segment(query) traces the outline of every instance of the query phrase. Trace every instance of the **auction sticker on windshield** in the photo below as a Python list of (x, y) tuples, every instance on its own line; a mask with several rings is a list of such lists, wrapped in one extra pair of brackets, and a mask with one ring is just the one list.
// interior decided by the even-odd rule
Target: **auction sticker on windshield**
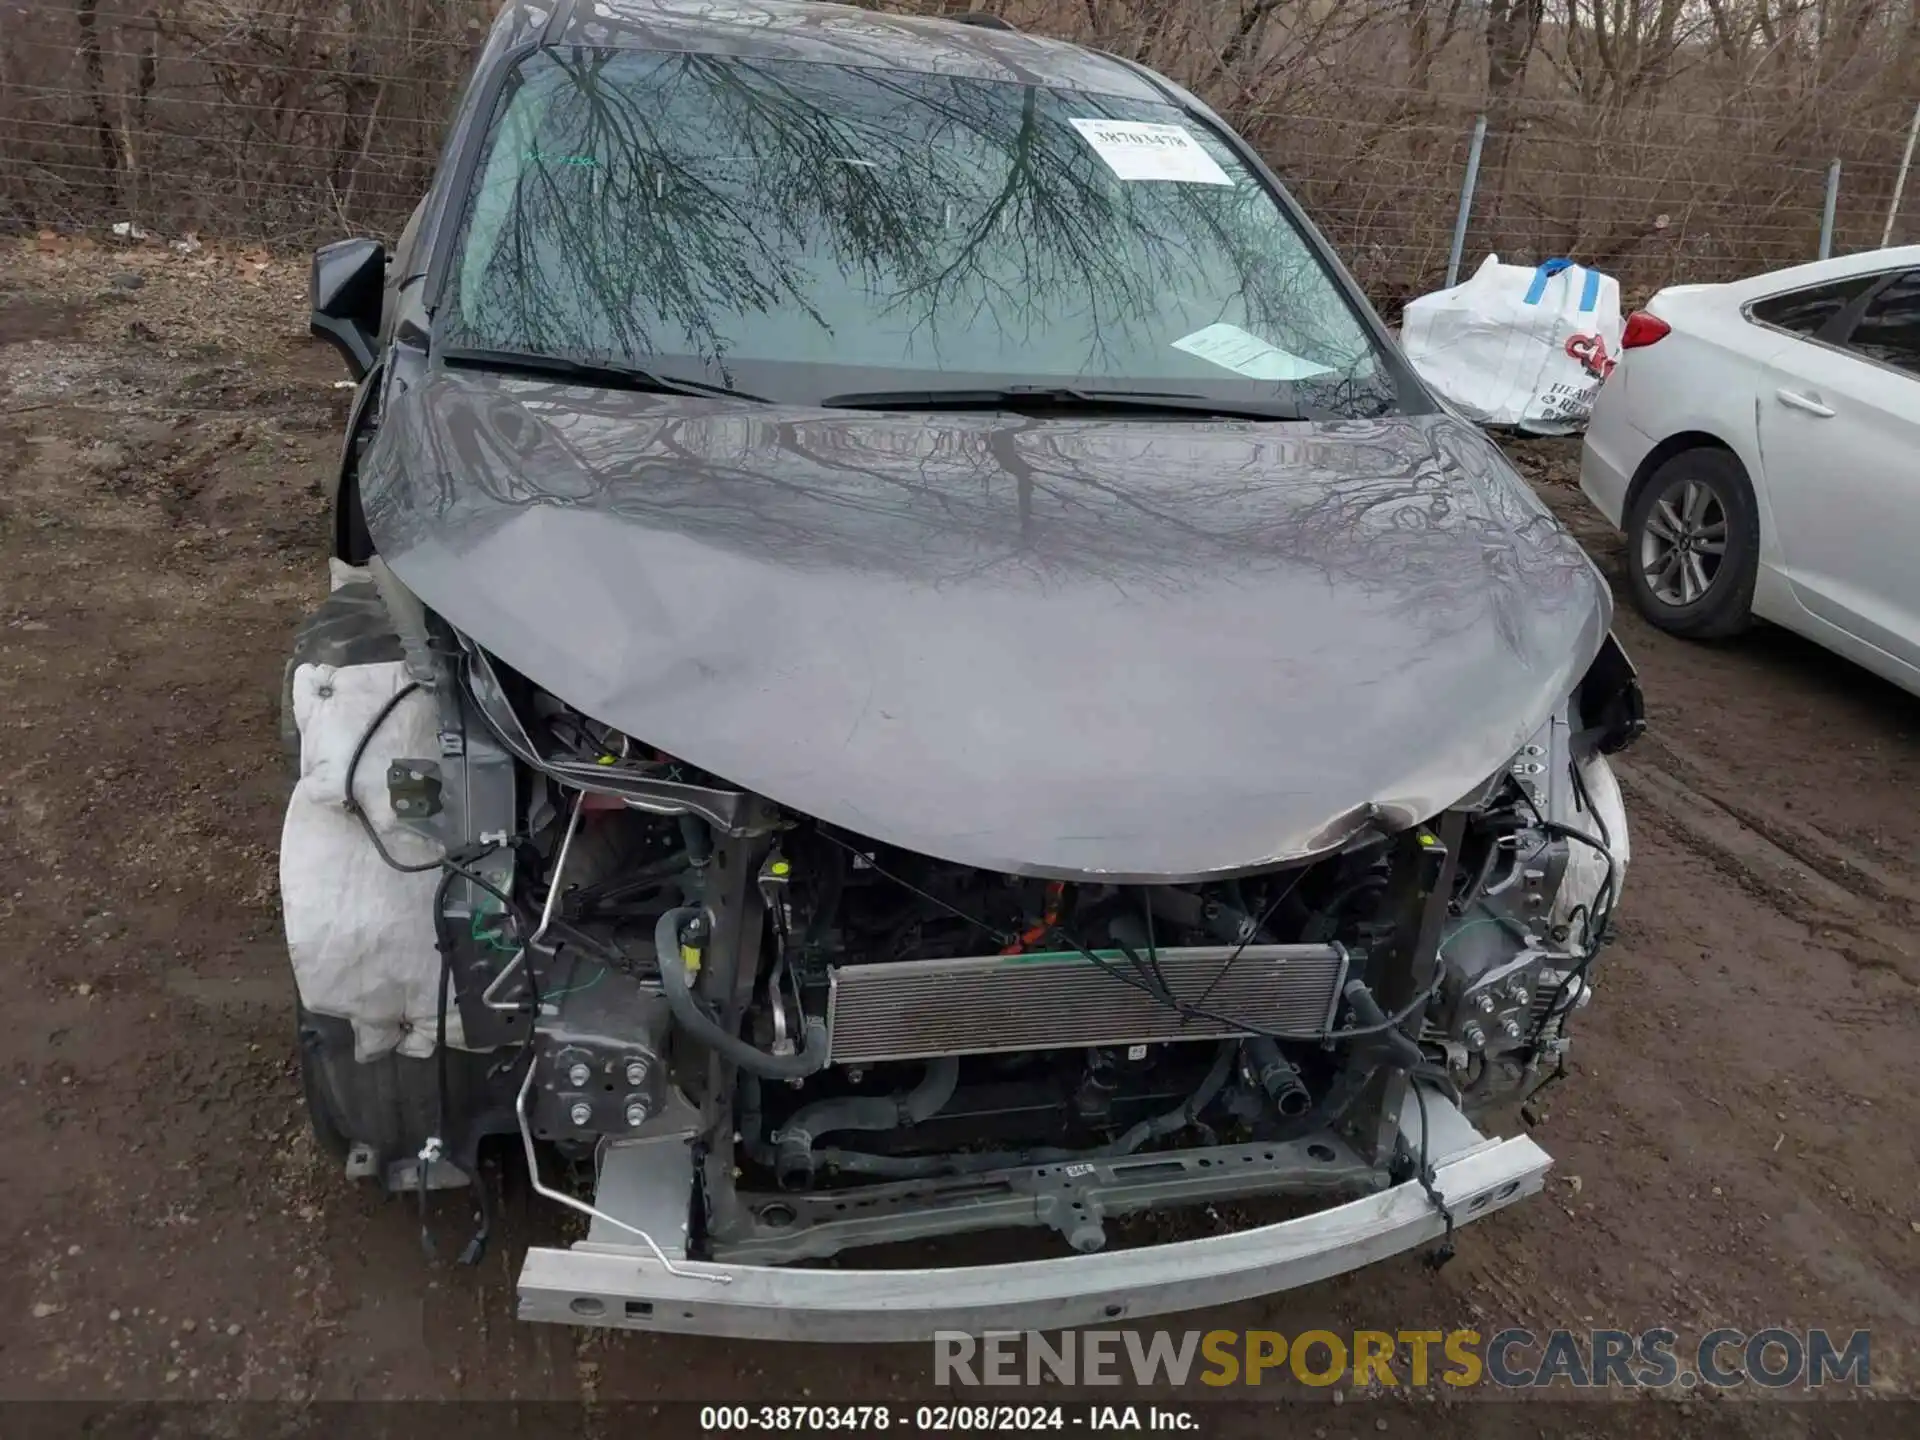
[(1250, 378), (1279, 381), (1291, 381), (1327, 373), (1331, 368), (1286, 351), (1237, 326), (1226, 323), (1217, 323), (1171, 342), (1172, 347)]
[(1179, 125), (1075, 118), (1069, 121), (1121, 181), (1166, 181), (1233, 186), (1233, 182), (1186, 128)]

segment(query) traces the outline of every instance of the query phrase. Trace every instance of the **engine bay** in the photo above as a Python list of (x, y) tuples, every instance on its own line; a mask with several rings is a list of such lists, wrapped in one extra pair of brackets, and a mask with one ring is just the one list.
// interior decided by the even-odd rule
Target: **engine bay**
[[(395, 906), (427, 902), (433, 953), (414, 964), (410, 1016), (386, 1020), (404, 1036), (430, 1027), (437, 1064), (410, 1130), (361, 1126), (374, 1172), (432, 1185), (432, 1167), (470, 1176), (484, 1136), (519, 1131), (539, 1185), (536, 1146), (592, 1170), (616, 1147), (670, 1144), (694, 1156), (689, 1253), (832, 1254), (844, 1246), (966, 1227), (951, 1214), (967, 1196), (1022, 1194), (1049, 1175), (1129, 1168), (1102, 1208), (1120, 1214), (1145, 1164), (1194, 1193), (1367, 1192), (1427, 1170), (1394, 1129), (1406, 1097), (1428, 1086), (1470, 1113), (1524, 1097), (1559, 1072), (1567, 1019), (1584, 1000), (1627, 856), (1617, 788), (1597, 748), (1575, 757), (1572, 702), (1475, 795), (1423, 825), (1377, 826), (1326, 854), (1234, 875), (1154, 884), (997, 873), (911, 852), (780, 807), (581, 716), (471, 647), (417, 635), (409, 654), (356, 668), (382, 677), (322, 751), (346, 755), (348, 813), (381, 851)], [(1080, 1203), (1033, 1209), (1079, 1250), (1105, 1244), (1100, 1218)], [(330, 986), (301, 974), (309, 1006), (325, 1007)], [(305, 683), (334, 691), (347, 671), (315, 669)], [(438, 754), (400, 753), (431, 734)], [(437, 847), (437, 863), (395, 861)]]

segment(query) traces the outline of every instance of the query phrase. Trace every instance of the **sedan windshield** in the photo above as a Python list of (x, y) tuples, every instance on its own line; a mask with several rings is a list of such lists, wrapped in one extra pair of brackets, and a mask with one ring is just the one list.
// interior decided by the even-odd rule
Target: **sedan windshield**
[(490, 128), (446, 289), (438, 340), (450, 348), (560, 357), (718, 385), (789, 403), (877, 404), (913, 392), (920, 408), (937, 408), (944, 392), (1042, 388), (1082, 400), (1148, 391), (1187, 405), (1211, 399), (1256, 413), (1368, 416), (1396, 407), (1394, 375), (1312, 245), (1222, 138), (1172, 105), (1004, 82), (819, 64), (613, 50), (541, 52), (522, 63)]

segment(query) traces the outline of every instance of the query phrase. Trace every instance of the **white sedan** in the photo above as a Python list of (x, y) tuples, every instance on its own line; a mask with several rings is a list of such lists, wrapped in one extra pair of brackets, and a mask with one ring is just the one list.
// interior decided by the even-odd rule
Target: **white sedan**
[(1688, 637), (1733, 635), (1757, 616), (1791, 629), (1920, 694), (1920, 313), (1920, 245), (1831, 259), (1727, 284), (1669, 286), (1627, 320), (1621, 358), (1599, 392), (1586, 438), (1580, 481), (1584, 493), (1626, 536), (1627, 582), (1637, 608), (1659, 627)]

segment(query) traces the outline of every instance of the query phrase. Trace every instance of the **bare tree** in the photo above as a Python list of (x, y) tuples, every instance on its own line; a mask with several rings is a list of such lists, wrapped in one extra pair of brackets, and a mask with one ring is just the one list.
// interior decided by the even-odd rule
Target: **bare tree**
[[(1081, 41), (1153, 66), (1192, 90), (1249, 138), (1293, 189), (1368, 287), (1389, 301), (1433, 285), (1444, 265), (1467, 136), (1478, 113), (1489, 120), (1474, 247), (1533, 257), (1570, 251), (1612, 266), (1631, 284), (1745, 272), (1812, 254), (1827, 162), (1845, 162), (1839, 244), (1876, 244), (1920, 80), (1920, 0), (1394, 0), (1367, 6), (1269, 0), (870, 0), (874, 8), (930, 12), (993, 7), (1021, 28)], [(396, 231), (431, 177), (447, 115), (497, 4), (492, 0), (76, 0), (59, 6), (0, 0), (0, 223), (98, 225), (136, 213), (142, 224), (301, 244), (352, 229)]]

